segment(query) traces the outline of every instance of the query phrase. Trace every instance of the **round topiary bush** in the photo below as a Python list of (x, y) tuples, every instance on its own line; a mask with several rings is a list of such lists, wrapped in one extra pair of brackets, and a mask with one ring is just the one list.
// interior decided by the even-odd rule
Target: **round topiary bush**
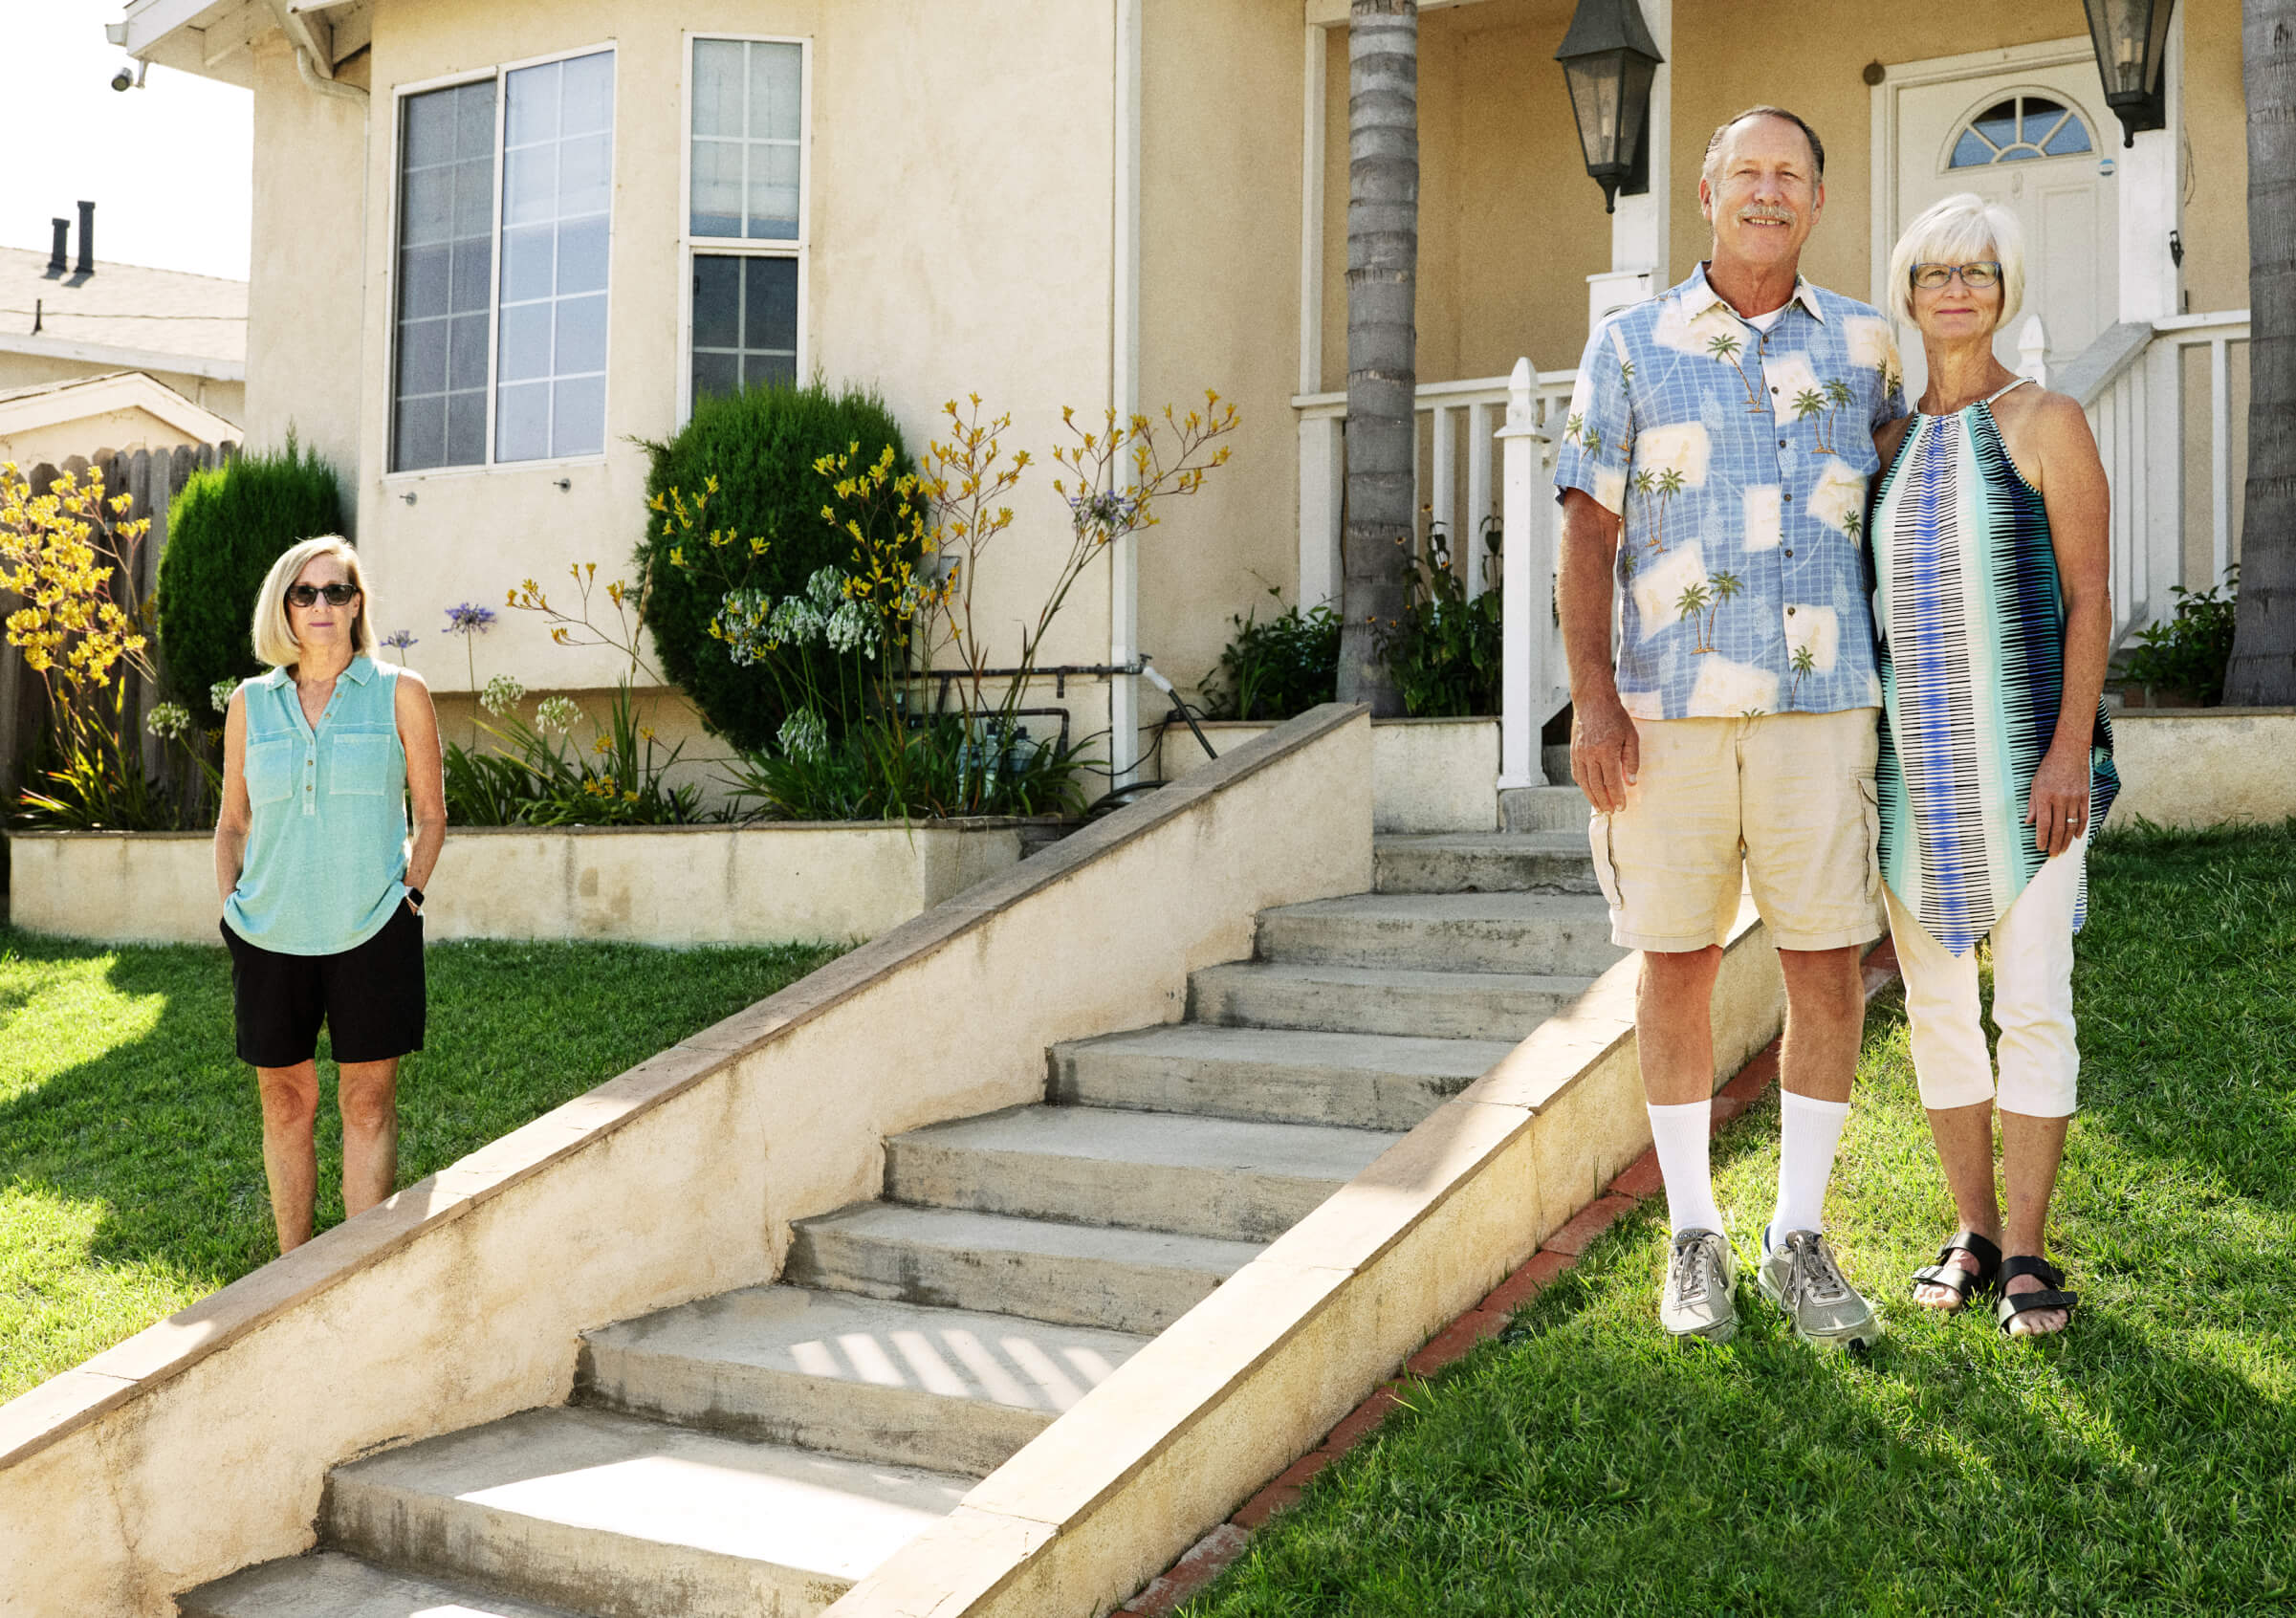
[(210, 702), (210, 689), (220, 682), (240, 680), (263, 671), (251, 645), (251, 621), (257, 592), (266, 572), (283, 552), (303, 538), (340, 531), (341, 506), (336, 473), (328, 463), (302, 450), (291, 436), (283, 451), (241, 455), (219, 468), (195, 473), (171, 502), (155, 591), (156, 629), (168, 685), (208, 730), (221, 721)]
[[(698, 401), (685, 428), (665, 443), (649, 443), (648, 523), (636, 563), (650, 584), (645, 616), (665, 674), (685, 690), (710, 729), (744, 750), (760, 750), (773, 740), (785, 715), (776, 682), (762, 668), (738, 667), (709, 628), (728, 588), (761, 589), (776, 599), (795, 594), (822, 566), (852, 569), (852, 541), (821, 517), (830, 491), (815, 463), (857, 446), (859, 462), (872, 465), (888, 445), (901, 470), (913, 470), (893, 416), (874, 392), (851, 389), (834, 393), (819, 383), (800, 388), (768, 386)], [(676, 490), (691, 500), (715, 477), (703, 526), (768, 542), (761, 556), (731, 544), (716, 553), (709, 569), (677, 565), (670, 556), (679, 539), (653, 501)]]

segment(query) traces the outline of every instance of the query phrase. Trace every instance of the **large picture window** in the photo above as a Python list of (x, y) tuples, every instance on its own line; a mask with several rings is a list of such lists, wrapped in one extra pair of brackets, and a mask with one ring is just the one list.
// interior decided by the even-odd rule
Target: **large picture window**
[(396, 471), (596, 455), (603, 450), (614, 73), (611, 50), (508, 70), (494, 78), (405, 96), (402, 104), (398, 275), (391, 467)]
[(689, 277), (689, 398), (697, 399), (766, 383), (792, 384), (798, 370), (804, 225), (805, 58), (801, 42), (698, 37), (692, 41), (688, 213)]

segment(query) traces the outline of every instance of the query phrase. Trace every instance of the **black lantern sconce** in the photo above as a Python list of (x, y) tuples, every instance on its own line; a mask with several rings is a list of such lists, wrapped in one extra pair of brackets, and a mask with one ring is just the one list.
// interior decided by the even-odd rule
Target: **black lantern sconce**
[(1655, 71), (1664, 60), (1650, 33), (1637, 0), (1581, 0), (1556, 59), (1563, 63), (1587, 172), (1604, 189), (1607, 212), (1614, 212), (1616, 194), (1641, 195), (1649, 191), (1649, 118), (1651, 92)]
[(2175, 0), (2083, 0), (2108, 104), (2124, 127), (2124, 147), (2132, 145), (2135, 133), (2166, 128), (2166, 114), (2162, 77), (2167, 36)]

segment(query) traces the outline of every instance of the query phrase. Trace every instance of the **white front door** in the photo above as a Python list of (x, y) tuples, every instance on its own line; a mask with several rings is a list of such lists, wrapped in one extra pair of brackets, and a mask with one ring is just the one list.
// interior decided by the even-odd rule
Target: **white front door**
[[(1915, 63), (1888, 69), (1890, 77), (1910, 79), (1896, 95), (1894, 217), (1891, 241), (1930, 204), (1956, 192), (1974, 192), (2017, 213), (2025, 234), (2027, 275), (2022, 312), (1997, 337), (1996, 353), (2006, 366), (2017, 368), (2019, 337), (2029, 315), (2041, 317), (2052, 374), (2113, 322), (2118, 306), (2118, 244), (2114, 164), (2119, 131), (2103, 103), (2102, 89), (2086, 37), (2034, 54), (2073, 59), (1978, 67), (1945, 77), (1923, 73), (1946, 65)], [(1917, 333), (1901, 327), (1909, 402), (1918, 397), (1926, 373)]]

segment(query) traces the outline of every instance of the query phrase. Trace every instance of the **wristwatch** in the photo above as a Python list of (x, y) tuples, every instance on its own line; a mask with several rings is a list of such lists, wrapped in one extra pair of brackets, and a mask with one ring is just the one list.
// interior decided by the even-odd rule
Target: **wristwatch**
[(425, 895), (420, 888), (408, 886), (406, 890), (406, 896), (413, 904), (416, 913), (420, 915), (425, 900)]

